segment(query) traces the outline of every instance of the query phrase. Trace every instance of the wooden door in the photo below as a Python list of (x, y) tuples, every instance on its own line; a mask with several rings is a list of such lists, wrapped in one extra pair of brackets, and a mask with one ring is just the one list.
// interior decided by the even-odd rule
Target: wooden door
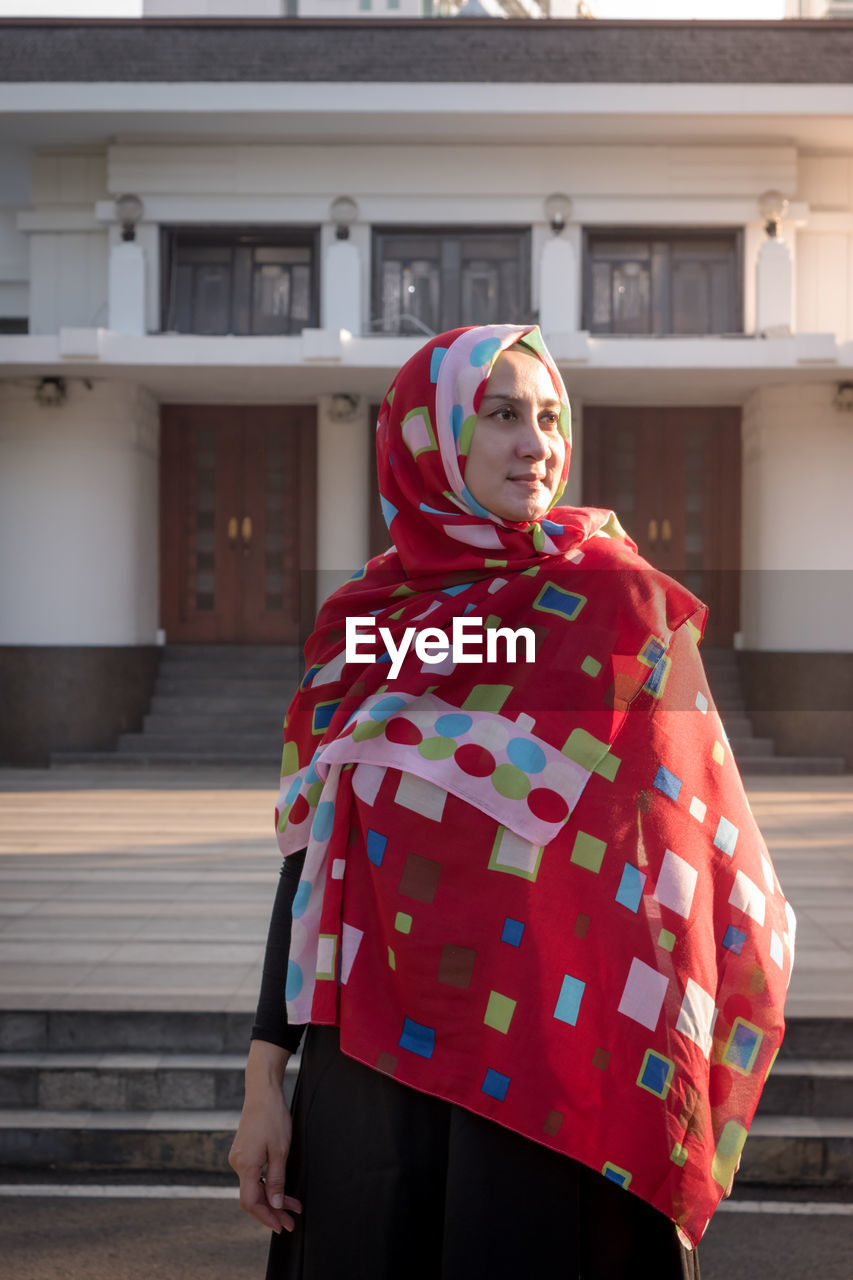
[(741, 508), (740, 409), (736, 407), (636, 408), (584, 406), (584, 502), (591, 506), (612, 507), (646, 559), (682, 582), (709, 606), (706, 644), (730, 646), (739, 624), (740, 514)]
[(161, 549), (162, 617), (168, 640), (179, 642), (296, 644), (310, 628), (314, 611), (316, 444), (316, 414), (312, 406), (244, 406), (163, 406), (161, 421)]

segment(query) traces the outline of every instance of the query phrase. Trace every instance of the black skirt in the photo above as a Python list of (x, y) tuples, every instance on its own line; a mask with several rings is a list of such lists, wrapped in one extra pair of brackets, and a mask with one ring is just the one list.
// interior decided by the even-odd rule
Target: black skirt
[(659, 1280), (699, 1280), (698, 1255), (683, 1248), (670, 1221), (645, 1202), (582, 1165), (453, 1104), (417, 1092), (341, 1053), (337, 1028), (309, 1027), (294, 1100), (294, 1138), (286, 1175), (286, 1190), (304, 1203), (294, 1233), (273, 1234), (266, 1280), (521, 1280), (543, 1276), (589, 1280), (625, 1280), (653, 1275)]

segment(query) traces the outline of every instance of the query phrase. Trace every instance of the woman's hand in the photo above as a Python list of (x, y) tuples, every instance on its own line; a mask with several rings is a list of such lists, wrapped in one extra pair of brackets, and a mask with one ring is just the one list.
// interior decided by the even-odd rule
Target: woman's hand
[(282, 1090), (285, 1069), (290, 1055), (288, 1051), (264, 1041), (252, 1040), (245, 1075), (245, 1100), (238, 1129), (228, 1157), (229, 1163), (240, 1179), (240, 1207), (278, 1234), (284, 1229), (292, 1232), (295, 1224), (291, 1213), (301, 1212), (302, 1207), (299, 1201), (284, 1194), (285, 1167), (291, 1143), (292, 1123)]

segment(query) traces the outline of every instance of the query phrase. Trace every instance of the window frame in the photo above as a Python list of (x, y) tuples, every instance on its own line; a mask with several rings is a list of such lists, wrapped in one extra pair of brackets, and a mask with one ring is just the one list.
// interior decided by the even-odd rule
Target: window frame
[[(632, 339), (670, 337), (680, 339), (690, 337), (739, 337), (745, 335), (744, 229), (740, 226), (689, 227), (658, 225), (648, 226), (584, 226), (582, 234), (582, 327), (597, 339)], [(652, 328), (640, 333), (594, 331), (592, 325), (593, 292), (592, 281), (593, 256), (591, 241), (606, 239), (633, 239), (648, 243), (650, 247), (656, 241), (663, 241), (671, 245), (676, 241), (715, 239), (729, 239), (733, 249), (733, 263), (735, 294), (734, 303), (735, 328), (721, 331), (712, 330), (705, 333), (683, 334), (668, 330), (658, 331)], [(671, 289), (671, 270), (667, 281)]]
[[(171, 224), (160, 227), (160, 334), (190, 333), (200, 336), (296, 337), (300, 331), (278, 334), (259, 334), (230, 331), (227, 335), (204, 334), (167, 327), (175, 307), (172, 291), (173, 272), (176, 268), (178, 244), (181, 240), (193, 247), (205, 246), (234, 249), (241, 246), (255, 248), (309, 248), (311, 253), (310, 313), (305, 328), (319, 326), (320, 304), (320, 228), (316, 226), (298, 226), (234, 224), (220, 224), (205, 226), (194, 224)], [(234, 274), (232, 265), (232, 288)]]
[[(532, 232), (529, 224), (502, 224), (497, 225), (445, 224), (428, 225), (381, 224), (374, 225), (371, 230), (371, 271), (369, 332), (374, 336), (422, 337), (426, 340), (430, 335), (414, 326), (394, 331), (380, 327), (383, 306), (382, 301), (383, 243), (386, 237), (454, 237), (461, 241), (466, 238), (512, 236), (517, 238), (520, 288), (524, 296), (521, 301), (527, 305), (519, 316), (505, 317), (499, 323), (537, 323), (533, 308), (532, 279)], [(444, 268), (439, 266), (439, 314), (444, 313)], [(449, 324), (442, 323), (436, 332), (443, 332), (464, 323), (457, 315)]]

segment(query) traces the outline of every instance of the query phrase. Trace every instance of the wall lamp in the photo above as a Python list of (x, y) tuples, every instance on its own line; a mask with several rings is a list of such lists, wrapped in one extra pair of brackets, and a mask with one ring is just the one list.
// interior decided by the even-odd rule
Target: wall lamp
[(42, 377), (36, 386), (35, 396), (37, 403), (44, 407), (58, 407), (66, 400), (68, 392), (65, 379), (61, 377)]
[(789, 201), (782, 193), (776, 190), (768, 190), (763, 193), (758, 201), (758, 208), (765, 221), (765, 230), (769, 238), (774, 239), (779, 238), (779, 231), (780, 223), (789, 209)]
[(328, 416), (334, 422), (346, 422), (351, 421), (356, 417), (359, 407), (359, 397), (355, 395), (346, 393), (331, 394)]
[(350, 228), (359, 216), (359, 208), (357, 202), (351, 198), (342, 196), (331, 202), (329, 209), (330, 219), (335, 225), (337, 239), (342, 240), (348, 239), (350, 234)]
[(117, 198), (115, 202), (116, 213), (122, 229), (122, 241), (131, 242), (135, 240), (136, 228), (143, 215), (144, 209), (143, 203), (136, 195), (126, 194)]
[(840, 382), (837, 387), (833, 402), (834, 406), (839, 410), (849, 412), (853, 412), (853, 382)]
[(561, 233), (572, 213), (572, 201), (567, 195), (555, 193), (548, 196), (544, 202), (544, 212), (552, 231), (556, 236)]

